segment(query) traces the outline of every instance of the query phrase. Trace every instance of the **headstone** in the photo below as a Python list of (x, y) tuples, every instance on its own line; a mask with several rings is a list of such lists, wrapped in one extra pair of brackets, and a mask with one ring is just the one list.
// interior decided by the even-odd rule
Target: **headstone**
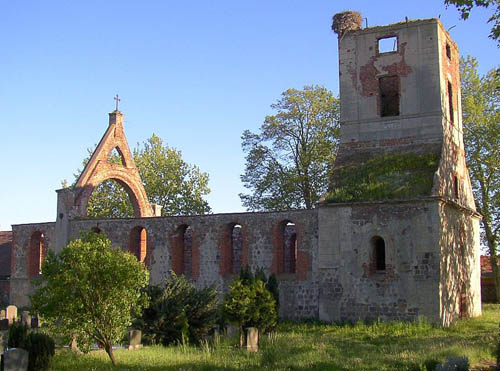
[(31, 317), (31, 328), (39, 328), (40, 326), (40, 319), (39, 315), (35, 315)]
[(6, 319), (1, 319), (0, 322), (0, 331), (4, 331), (9, 329), (9, 320), (5, 318)]
[(0, 331), (0, 354), (4, 352), (4, 351), (7, 347), (8, 337), (8, 331)]
[(142, 347), (141, 343), (142, 333), (140, 330), (136, 330), (134, 329), (129, 331), (129, 344), (128, 348), (129, 350), (138, 349)]
[(9, 321), (9, 324), (11, 324), (17, 320), (17, 307), (13, 305), (9, 305), (6, 309), (6, 317)]
[(246, 348), (248, 352), (257, 352), (258, 350), (258, 329), (254, 327), (250, 327), (246, 329), (246, 335), (247, 333), (246, 340)]
[(235, 336), (237, 331), (235, 326), (230, 325), (226, 327), (226, 336), (229, 337), (233, 337)]
[(0, 309), (0, 319), (2, 319), (6, 318), (6, 311), (2, 309), (1, 311)]
[(4, 366), (3, 371), (26, 371), (28, 367), (28, 351), (18, 348), (12, 348), (5, 351), (3, 355), (3, 362)]
[(82, 353), (79, 349), (77, 345), (76, 336), (77, 335), (73, 335), (71, 345), (70, 343), (70, 347), (71, 351), (76, 352), (74, 353), (80, 354)]
[(22, 323), (31, 328), (31, 316), (29, 311), (22, 311), (21, 315), (21, 319)]

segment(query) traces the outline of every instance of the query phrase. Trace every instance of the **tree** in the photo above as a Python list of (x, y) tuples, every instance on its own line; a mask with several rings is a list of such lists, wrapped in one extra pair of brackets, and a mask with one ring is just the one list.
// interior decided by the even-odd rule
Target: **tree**
[(488, 20), (488, 22), (492, 22), (494, 24), (491, 30), (489, 37), (497, 41), (497, 42), (500, 47), (500, 2), (497, 0), (444, 0), (445, 3), (448, 7), (450, 4), (455, 5), (461, 14), (461, 18), (465, 20), (469, 17), (472, 8), (476, 6), (488, 8), (491, 6), (494, 8), (496, 7), (492, 16)]
[(37, 290), (31, 298), (33, 309), (41, 314), (55, 334), (68, 338), (76, 336), (79, 347), (86, 353), (94, 342), (101, 343), (115, 366), (116, 364), (111, 346), (122, 338), (126, 329), (131, 323), (132, 315), (140, 315), (143, 307), (147, 305), (148, 299), (141, 289), (148, 284), (149, 273), (145, 266), (131, 254), (112, 248), (110, 240), (102, 234), (88, 232), (79, 239), (73, 240), (57, 255), (50, 251), (42, 267), (42, 274), (37, 284)]
[[(133, 150), (133, 158), (141, 177), (150, 202), (162, 205), (162, 215), (201, 214), (209, 213), (211, 209), (204, 197), (211, 192), (208, 186), (209, 174), (200, 171), (197, 166), (186, 163), (182, 158), (181, 152), (164, 144), (159, 137), (153, 134), (149, 139)], [(124, 217), (133, 217), (133, 209), (126, 191), (116, 181), (109, 179), (98, 186), (93, 192), (88, 204), (87, 216), (91, 218)], [(120, 155), (111, 153), (110, 162), (121, 164)], [(89, 156), (83, 162), (84, 167), (93, 151), (89, 150)], [(75, 174), (75, 178), (78, 178), (79, 174)]]
[(243, 340), (244, 328), (251, 327), (257, 327), (259, 331), (263, 331), (274, 326), (277, 320), (276, 302), (263, 281), (259, 279), (253, 279), (245, 283), (243, 280), (236, 280), (230, 287), (230, 291), (226, 298), (224, 309), (228, 318), (238, 324), (240, 335), (240, 348), (243, 344)]
[(331, 170), (337, 152), (339, 136), (339, 102), (327, 88), (316, 86), (305, 86), (303, 90), (289, 89), (282, 93), (281, 98), (270, 107), (278, 112), (274, 115), (267, 115), (258, 135), (247, 130), (242, 134), (242, 148), (247, 153), (245, 171), (241, 178), (245, 187), (250, 190), (251, 194), (239, 194), (243, 204), (248, 210), (274, 210), (298, 208), (311, 209), (326, 191)]
[(477, 208), (482, 215), (482, 224), (484, 235), (484, 242), (487, 247), (491, 260), (492, 269), (496, 278), (496, 289), (497, 301), (500, 301), (500, 274), (498, 264), (498, 245), (500, 230), (500, 76), (494, 69), (483, 76), (479, 76), (477, 69), (477, 60), (468, 56), (467, 60), (462, 58), (460, 63), (464, 136), (467, 166), (470, 172), (471, 180)]

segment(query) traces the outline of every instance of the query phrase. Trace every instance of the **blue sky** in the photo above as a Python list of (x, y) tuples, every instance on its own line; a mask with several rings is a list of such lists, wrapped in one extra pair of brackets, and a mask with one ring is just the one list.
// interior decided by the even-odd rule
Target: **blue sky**
[(56, 192), (64, 178), (73, 181), (73, 175), (90, 147), (97, 143), (107, 127), (108, 113), (114, 109), (113, 97), (117, 92), (121, 98), (120, 109), (125, 115), (125, 130), (131, 147), (147, 139), (154, 132), (170, 145), (182, 151), (184, 159), (209, 173), (212, 192), (208, 199), (214, 212), (243, 211), (238, 194), (244, 191), (239, 177), (245, 167), (240, 137), (245, 128), (256, 132), (266, 115), (273, 113), (269, 106), (288, 88), (300, 88), (309, 84), (320, 84), (338, 94), (338, 61), (336, 36), (330, 29), (332, 15), (348, 8), (360, 11), (371, 26), (400, 22), (407, 16), (411, 19), (440, 17), (459, 47), (461, 54), (478, 57), (482, 73), (498, 65), (500, 50), (489, 38), (488, 11), (476, 8), (468, 21), (462, 21), (454, 7), (446, 8), (440, 0), (408, 1), (293, 1), (289, 0), (219, 1), (135, 1), (123, 0), (91, 1), (34, 1), (1, 1), (0, 10), (0, 230), (10, 230), (10, 224), (53, 221), (56, 214)]

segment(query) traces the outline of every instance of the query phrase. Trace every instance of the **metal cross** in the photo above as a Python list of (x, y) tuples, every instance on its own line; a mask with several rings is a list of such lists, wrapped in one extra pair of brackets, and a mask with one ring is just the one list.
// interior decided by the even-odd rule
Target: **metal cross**
[(120, 100), (118, 94), (116, 94), (116, 97), (115, 95), (114, 99), (116, 102), (116, 111), (118, 111), (118, 107), (119, 103), (121, 100), (121, 98)]

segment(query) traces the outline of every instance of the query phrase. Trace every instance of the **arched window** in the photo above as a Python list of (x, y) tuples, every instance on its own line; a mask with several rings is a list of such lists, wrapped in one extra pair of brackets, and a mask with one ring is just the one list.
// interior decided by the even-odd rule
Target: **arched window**
[(371, 239), (372, 257), (372, 265), (375, 271), (385, 271), (386, 269), (385, 243), (384, 239), (380, 236), (376, 236)]
[(38, 276), (41, 272), (42, 265), (47, 253), (47, 243), (45, 235), (40, 231), (36, 231), (31, 235), (28, 256), (28, 277), (30, 278)]
[(284, 251), (283, 258), (283, 273), (295, 273), (296, 269), (297, 245), (296, 231), (296, 227), (294, 223), (289, 222), (284, 226), (283, 235), (283, 240), (284, 242), (283, 247)]
[(231, 272), (234, 274), (239, 274), (242, 266), (242, 229), (241, 225), (236, 224), (232, 227), (231, 234)]
[(184, 229), (182, 241), (183, 245), (183, 272), (186, 278), (192, 278), (193, 274), (192, 269), (192, 257), (193, 257), (192, 253), (192, 249), (193, 235), (191, 226), (186, 226)]
[(274, 242), (273, 265), (272, 271), (276, 274), (296, 274), (296, 264), (298, 247), (296, 227), (294, 223), (288, 219), (277, 224), (274, 230)]
[(147, 254), (147, 232), (145, 228), (141, 226), (137, 226), (132, 229), (130, 233), (129, 240), (129, 251), (136, 256), (139, 261), (144, 262)]

